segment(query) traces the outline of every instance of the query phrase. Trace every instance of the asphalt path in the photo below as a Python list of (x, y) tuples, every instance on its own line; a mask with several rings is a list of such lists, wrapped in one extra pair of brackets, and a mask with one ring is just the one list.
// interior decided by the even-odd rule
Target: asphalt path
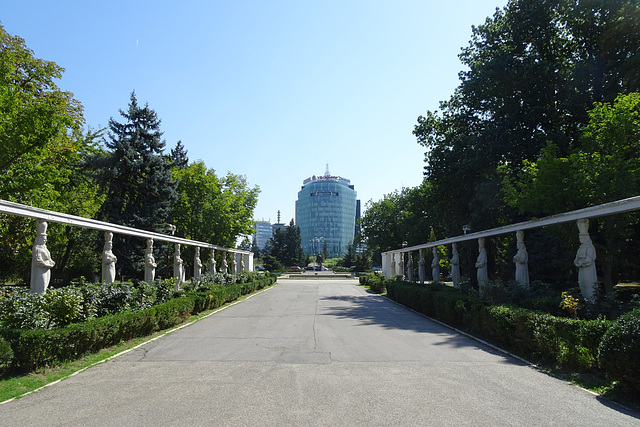
[(639, 426), (639, 417), (588, 392), (550, 376), (518, 360), (460, 334), (361, 288), (354, 280), (284, 280), (275, 287), (101, 365), (92, 368), (52, 386), (0, 406), (0, 426), (446, 426)]

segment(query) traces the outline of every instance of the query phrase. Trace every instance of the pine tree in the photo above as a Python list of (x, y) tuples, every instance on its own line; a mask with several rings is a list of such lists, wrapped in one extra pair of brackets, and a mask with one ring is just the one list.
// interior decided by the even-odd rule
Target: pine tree
[[(109, 151), (106, 156), (96, 162), (102, 189), (107, 197), (101, 208), (102, 217), (105, 221), (145, 230), (159, 232), (163, 231), (171, 212), (171, 207), (177, 197), (176, 184), (173, 180), (168, 159), (162, 154), (166, 143), (161, 140), (160, 123), (156, 113), (147, 104), (143, 107), (139, 106), (133, 91), (127, 112), (119, 111), (126, 121), (122, 123), (110, 118), (108, 139), (103, 142)], [(142, 269), (143, 241), (114, 235), (114, 251), (118, 257), (118, 267), (124, 275), (136, 275)]]

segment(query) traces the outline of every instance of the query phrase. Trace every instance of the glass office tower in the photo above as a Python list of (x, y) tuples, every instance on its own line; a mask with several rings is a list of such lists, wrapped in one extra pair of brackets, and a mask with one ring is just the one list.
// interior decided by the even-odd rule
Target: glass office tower
[(326, 241), (329, 257), (336, 257), (343, 256), (349, 244), (353, 243), (355, 230), (357, 194), (349, 180), (338, 176), (330, 176), (328, 169), (324, 176), (313, 176), (304, 180), (303, 185), (298, 194), (295, 212), (295, 224), (300, 227), (302, 247), (308, 255), (315, 255), (322, 252)]

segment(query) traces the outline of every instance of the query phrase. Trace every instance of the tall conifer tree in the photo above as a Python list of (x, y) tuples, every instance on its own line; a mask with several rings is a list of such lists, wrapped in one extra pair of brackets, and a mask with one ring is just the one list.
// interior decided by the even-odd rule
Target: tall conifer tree
[[(171, 213), (171, 206), (177, 198), (176, 185), (172, 177), (169, 161), (163, 153), (165, 142), (161, 139), (160, 122), (155, 111), (149, 108), (148, 103), (143, 107), (139, 106), (134, 92), (132, 92), (128, 110), (119, 112), (125, 120), (123, 124), (110, 118), (108, 138), (104, 142), (109, 151), (98, 163), (101, 185), (106, 197), (101, 209), (103, 219), (109, 222), (151, 231), (162, 232)], [(142, 240), (114, 236), (114, 251), (118, 257), (118, 267), (124, 275), (136, 275), (142, 268), (143, 244)]]

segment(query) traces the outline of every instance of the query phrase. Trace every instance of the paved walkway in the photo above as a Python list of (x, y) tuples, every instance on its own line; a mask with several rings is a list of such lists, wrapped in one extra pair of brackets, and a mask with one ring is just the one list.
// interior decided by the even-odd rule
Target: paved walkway
[(585, 391), (558, 380), (432, 322), (385, 299), (365, 292), (354, 280), (288, 280), (271, 289), (129, 353), (24, 398), (0, 406), (0, 426), (64, 425), (83, 426), (397, 426), (532, 426), (536, 425), (589, 426), (639, 426), (640, 418), (602, 400)]

